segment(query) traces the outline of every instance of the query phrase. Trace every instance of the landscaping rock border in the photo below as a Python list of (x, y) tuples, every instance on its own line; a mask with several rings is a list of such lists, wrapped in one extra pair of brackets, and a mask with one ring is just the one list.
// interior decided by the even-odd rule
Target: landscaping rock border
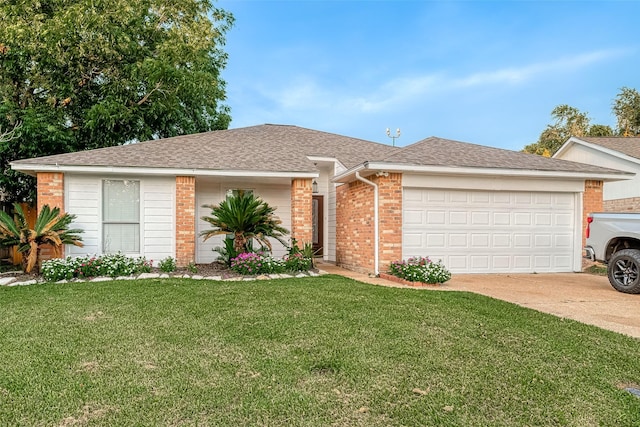
[(390, 274), (384, 273), (379, 273), (379, 277), (383, 279), (391, 281), (405, 285), (413, 287), (438, 287), (442, 286), (442, 283), (434, 284), (425, 283), (421, 282), (415, 282), (406, 280)]
[(134, 276), (104, 277), (97, 277), (89, 279), (80, 279), (64, 280), (53, 282), (49, 282), (42, 279), (33, 279), (25, 281), (20, 281), (14, 277), (0, 277), (0, 286), (12, 287), (15, 286), (23, 286), (46, 283), (65, 284), (63, 283), (84, 282), (90, 283), (99, 282), (105, 282), (119, 280), (151, 279), (158, 278), (162, 279), (169, 278), (186, 278), (194, 280), (201, 280), (222, 281), (226, 282), (235, 281), (250, 281), (280, 279), (293, 278), (316, 277), (330, 273), (321, 270), (312, 270), (293, 274), (269, 274), (254, 276), (240, 276), (224, 277), (220, 275), (210, 276), (206, 276), (195, 274), (181, 274), (174, 275), (166, 273), (142, 273)]

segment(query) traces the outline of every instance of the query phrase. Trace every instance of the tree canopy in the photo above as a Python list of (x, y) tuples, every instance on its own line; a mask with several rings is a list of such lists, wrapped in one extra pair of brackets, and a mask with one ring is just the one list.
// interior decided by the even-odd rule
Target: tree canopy
[(138, 141), (227, 128), (230, 122), (229, 108), (222, 103), (226, 98), (225, 85), (220, 73), (226, 65), (227, 55), (223, 50), (225, 34), (233, 24), (233, 15), (213, 6), (212, 0), (49, 0), (41, 2), (26, 2), (19, 0), (4, 0), (0, 6), (0, 91), (0, 129), (11, 129), (20, 124), (11, 138), (0, 138), (0, 187), (11, 200), (21, 201), (34, 199), (33, 182), (10, 170), (9, 162), (17, 159), (117, 145)]
[(525, 152), (548, 156), (552, 155), (572, 136), (592, 136), (596, 137), (615, 136), (635, 136), (640, 135), (640, 93), (635, 89), (623, 87), (613, 101), (612, 110), (617, 119), (617, 126), (615, 130), (608, 125), (592, 124), (588, 114), (568, 105), (560, 105), (554, 108), (551, 114), (555, 122), (547, 126), (539, 136), (538, 141), (525, 147)]

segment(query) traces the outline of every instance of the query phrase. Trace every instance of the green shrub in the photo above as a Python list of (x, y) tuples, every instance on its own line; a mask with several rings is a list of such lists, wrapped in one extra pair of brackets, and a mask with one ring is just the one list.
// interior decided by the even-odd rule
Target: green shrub
[(159, 264), (159, 267), (161, 271), (167, 273), (172, 272), (176, 270), (176, 263), (175, 259), (171, 257), (167, 257), (167, 258), (162, 259)]
[(451, 279), (451, 274), (440, 261), (436, 262), (431, 261), (428, 257), (412, 257), (405, 261), (400, 261), (392, 262), (389, 268), (389, 273), (395, 276), (409, 281), (427, 283), (432, 284), (443, 283)]
[(286, 256), (284, 262), (285, 269), (292, 272), (307, 271), (312, 268), (312, 258), (308, 257), (305, 257), (303, 253), (299, 252)]
[(74, 278), (83, 279), (91, 278), (101, 276), (116, 277), (121, 276), (128, 276), (144, 272), (151, 272), (152, 261), (148, 261), (143, 257), (134, 258), (128, 257), (121, 253), (98, 256), (68, 257), (65, 259), (53, 259), (43, 262), (41, 270), (43, 278), (47, 281), (69, 280)]

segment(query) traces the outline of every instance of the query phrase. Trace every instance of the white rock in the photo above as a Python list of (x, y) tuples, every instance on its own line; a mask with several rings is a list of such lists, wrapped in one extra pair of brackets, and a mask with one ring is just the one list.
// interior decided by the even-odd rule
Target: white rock
[(222, 280), (222, 276), (209, 276), (205, 278), (207, 280), (220, 281)]
[(280, 278), (291, 278), (295, 276), (293, 276), (288, 274), (282, 273), (284, 274), (280, 274)]
[(244, 279), (241, 277), (231, 277), (229, 278), (223, 280), (225, 281), (241, 281)]
[(267, 276), (271, 279), (277, 279), (281, 278), (281, 275), (279, 274), (270, 274)]
[(92, 278), (91, 282), (100, 282), (113, 281), (113, 278), (109, 277), (97, 277), (93, 279)]
[(64, 279), (57, 281), (54, 283), (59, 284), (63, 284), (68, 283), (68, 280)]
[(200, 280), (204, 279), (204, 276), (200, 275), (194, 275), (190, 277), (195, 280)]
[(114, 279), (116, 280), (133, 280), (137, 278), (133, 276), (132, 276), (119, 276)]
[(7, 285), (15, 281), (15, 278), (13, 277), (7, 277), (5, 278), (0, 278), (0, 285)]
[(33, 278), (32, 280), (30, 280), (22, 282), (16, 282), (9, 285), (10, 286), (25, 286), (35, 284), (39, 282)]
[(313, 277), (317, 277), (321, 275), (313, 271), (309, 271), (309, 276)]
[(167, 275), (169, 274), (164, 273), (162, 274), (160, 274), (159, 278), (169, 278), (172, 276)]
[(138, 279), (144, 279), (155, 278), (159, 278), (160, 276), (160, 274), (156, 273), (141, 273), (138, 277)]
[(294, 277), (299, 278), (309, 277), (306, 275), (308, 274), (303, 273), (299, 273)]

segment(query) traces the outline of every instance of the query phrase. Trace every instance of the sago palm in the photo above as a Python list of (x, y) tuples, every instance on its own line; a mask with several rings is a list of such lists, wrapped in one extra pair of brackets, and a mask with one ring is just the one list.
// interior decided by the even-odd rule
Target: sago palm
[(229, 234), (234, 234), (234, 249), (236, 253), (246, 252), (248, 242), (253, 238), (262, 246), (271, 250), (272, 248), (269, 238), (274, 238), (286, 246), (285, 235), (289, 233), (287, 229), (281, 226), (281, 222), (274, 214), (275, 209), (251, 193), (239, 192), (240, 193), (229, 198), (216, 205), (206, 205), (202, 206), (211, 209), (211, 216), (205, 216), (201, 218), (211, 225), (213, 229), (203, 231), (200, 235), (206, 240), (216, 235)]
[(29, 274), (38, 264), (41, 245), (51, 245), (55, 254), (59, 256), (63, 245), (70, 244), (77, 246), (83, 246), (82, 240), (79, 235), (83, 231), (78, 229), (69, 229), (70, 223), (75, 219), (75, 215), (61, 214), (59, 208), (52, 209), (47, 205), (43, 206), (36, 219), (34, 226), (30, 228), (25, 214), (21, 206), (17, 202), (14, 206), (14, 214), (13, 218), (5, 212), (0, 211), (0, 244), (7, 246), (17, 246), (18, 251), (23, 254), (23, 270)]

